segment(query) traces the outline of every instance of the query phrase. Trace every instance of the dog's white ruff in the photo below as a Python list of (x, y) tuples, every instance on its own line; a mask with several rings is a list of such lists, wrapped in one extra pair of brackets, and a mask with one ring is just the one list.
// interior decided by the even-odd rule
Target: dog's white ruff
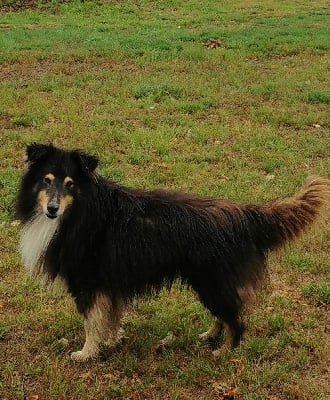
[(35, 216), (23, 225), (20, 234), (20, 243), (19, 247), (23, 263), (25, 267), (30, 273), (32, 275), (37, 275), (41, 272), (42, 258), (48, 246), (55, 234), (59, 224), (59, 218), (51, 219), (47, 218), (43, 213)]

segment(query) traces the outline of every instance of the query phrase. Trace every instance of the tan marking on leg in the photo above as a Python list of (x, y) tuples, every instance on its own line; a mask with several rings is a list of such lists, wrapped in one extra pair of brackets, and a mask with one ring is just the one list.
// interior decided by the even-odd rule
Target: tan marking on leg
[(217, 318), (214, 323), (212, 327), (207, 331), (199, 335), (199, 339), (203, 341), (203, 342), (217, 338), (221, 332), (223, 328), (223, 324), (221, 320)]
[(225, 341), (220, 347), (220, 348), (212, 352), (214, 358), (218, 358), (228, 353), (232, 346), (232, 340), (233, 342), (232, 333), (230, 327), (225, 323), (223, 323), (223, 327), (225, 331)]
[(99, 294), (93, 306), (88, 313), (86, 319), (85, 317), (84, 325), (86, 336), (85, 343), (81, 351), (78, 351), (71, 354), (71, 359), (75, 361), (86, 361), (90, 359), (95, 358), (98, 356), (101, 344), (105, 344), (108, 346), (113, 346), (118, 342), (120, 331), (120, 322), (122, 314), (122, 307), (113, 308), (111, 301), (108, 297), (103, 294)]

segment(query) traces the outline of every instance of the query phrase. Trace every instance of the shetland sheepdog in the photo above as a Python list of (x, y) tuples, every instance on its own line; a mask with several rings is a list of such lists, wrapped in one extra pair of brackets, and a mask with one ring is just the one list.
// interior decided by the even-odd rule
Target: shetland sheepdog
[(266, 273), (267, 253), (295, 239), (322, 214), (322, 206), (329, 201), (329, 180), (318, 177), (309, 179), (298, 194), (283, 201), (274, 201), (261, 204), (249, 204), (162, 190), (148, 190), (127, 188), (100, 176), (96, 171), (99, 159), (78, 150), (68, 151), (53, 146), (33, 143), (27, 147), (27, 168), (22, 178), (17, 201), (17, 212), (21, 222), (20, 250), (23, 263), (31, 275), (41, 275), (52, 283), (57, 277), (64, 281), (84, 321), (86, 339), (82, 350), (72, 353), (71, 358), (77, 361), (84, 361), (98, 356), (101, 344), (114, 346), (119, 339), (121, 318), (126, 305), (139, 295), (149, 295), (165, 286), (169, 287), (177, 278), (195, 291), (202, 303), (215, 318), (214, 326), (199, 336), (204, 340), (216, 338), (224, 329), (225, 343), (213, 353), (217, 356), (230, 346), (238, 346), (245, 328), (241, 318), (247, 292), (252, 293)]

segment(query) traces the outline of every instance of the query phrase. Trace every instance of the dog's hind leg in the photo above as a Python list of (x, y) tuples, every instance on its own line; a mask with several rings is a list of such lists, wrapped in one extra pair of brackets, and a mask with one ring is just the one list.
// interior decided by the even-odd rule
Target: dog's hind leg
[(218, 318), (216, 318), (215, 322), (209, 330), (199, 335), (199, 339), (203, 342), (216, 339), (221, 333), (223, 329), (223, 322)]
[(81, 351), (73, 352), (71, 355), (71, 359), (75, 361), (86, 361), (97, 357), (99, 353), (101, 344), (104, 344), (108, 346), (113, 346), (117, 343), (120, 330), (120, 321), (122, 314), (122, 308), (120, 307), (113, 308), (111, 301), (107, 296), (102, 294), (97, 296), (96, 300), (85, 316), (84, 325), (86, 337), (85, 343)]
[(212, 353), (216, 357), (230, 349), (236, 347), (241, 341), (245, 328), (240, 316), (242, 307), (242, 302), (238, 293), (234, 291), (228, 292), (224, 295), (221, 290), (221, 287), (210, 290), (200, 290), (200, 288), (195, 285), (194, 289), (198, 292), (200, 299), (204, 305), (216, 319), (214, 326), (212, 327), (206, 332), (200, 336), (200, 339), (205, 340), (216, 338), (220, 333), (223, 327), (225, 331), (225, 341), (221, 347), (221, 348)]
[(218, 338), (224, 329), (225, 333), (225, 341), (218, 350), (213, 351), (213, 354), (216, 358), (225, 353), (232, 348), (236, 347), (240, 342), (245, 329), (244, 325), (239, 318), (230, 318), (230, 322), (226, 322), (220, 319), (221, 318), (216, 318), (213, 326), (207, 331), (199, 335), (199, 339), (204, 342), (213, 340)]
[(244, 324), (241, 322), (240, 318), (235, 318), (231, 317), (230, 320), (223, 322), (225, 333), (225, 341), (218, 350), (213, 351), (213, 357), (217, 358), (222, 355), (227, 353), (230, 349), (238, 346), (242, 338), (245, 328)]
[(234, 296), (231, 301), (226, 300), (220, 308), (219, 306), (218, 314), (223, 322), (223, 326), (225, 333), (225, 341), (220, 348), (214, 351), (213, 354), (216, 357), (226, 353), (229, 349), (237, 347), (242, 339), (245, 330), (245, 326), (241, 319), (241, 315), (242, 307), (247, 305), (249, 303), (253, 303), (256, 299), (255, 291), (251, 285), (246, 287), (240, 288), (237, 291), (237, 296)]

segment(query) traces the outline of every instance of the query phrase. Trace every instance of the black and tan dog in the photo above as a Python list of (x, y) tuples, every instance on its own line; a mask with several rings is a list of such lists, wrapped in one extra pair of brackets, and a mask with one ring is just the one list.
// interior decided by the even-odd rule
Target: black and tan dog
[(98, 356), (100, 344), (114, 345), (119, 338), (120, 322), (125, 305), (136, 296), (147, 294), (164, 286), (170, 286), (177, 277), (194, 290), (204, 305), (215, 316), (215, 325), (200, 337), (206, 339), (218, 336), (224, 327), (227, 337), (225, 345), (235, 346), (240, 342), (244, 329), (241, 316), (245, 293), (253, 291), (265, 273), (268, 252), (299, 236), (319, 215), (329, 196), (329, 180), (321, 178), (310, 179), (299, 193), (287, 200), (270, 202), (258, 205), (237, 203), (218, 199), (158, 190), (154, 191), (125, 188), (100, 176), (95, 172), (98, 162), (97, 158), (78, 151), (65, 151), (49, 145), (31, 144), (27, 149), (27, 169), (22, 179), (17, 204), (17, 210), (22, 223), (20, 248), (24, 265), (32, 274), (45, 276), (50, 282), (58, 277), (65, 281), (67, 287), (84, 319), (86, 341), (81, 351), (72, 353), (72, 359), (82, 361)]

